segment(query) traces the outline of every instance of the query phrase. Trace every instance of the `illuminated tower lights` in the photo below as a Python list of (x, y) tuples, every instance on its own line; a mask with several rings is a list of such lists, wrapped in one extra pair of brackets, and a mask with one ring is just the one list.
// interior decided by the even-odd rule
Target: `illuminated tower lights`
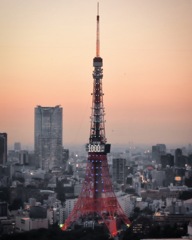
[(79, 222), (84, 223), (90, 219), (98, 224), (104, 223), (108, 229), (111, 236), (116, 236), (122, 229), (122, 224), (129, 226), (130, 222), (118, 202), (112, 187), (112, 184), (109, 173), (109, 169), (107, 159), (107, 155), (110, 151), (110, 144), (107, 144), (105, 133), (105, 127), (103, 97), (102, 83), (103, 73), (103, 61), (100, 55), (99, 19), (99, 5), (98, 3), (97, 10), (96, 50), (96, 56), (93, 60), (93, 65), (94, 69), (93, 74), (93, 81), (92, 106), (91, 121), (89, 142), (86, 146), (86, 150), (88, 151), (88, 157), (85, 177), (81, 192), (73, 210), (66, 220), (62, 228), (64, 231), (74, 223)]

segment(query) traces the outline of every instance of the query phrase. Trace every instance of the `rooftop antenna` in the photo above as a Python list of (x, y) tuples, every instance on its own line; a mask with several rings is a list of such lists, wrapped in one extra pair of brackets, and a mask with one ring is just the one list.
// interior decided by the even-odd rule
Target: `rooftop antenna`
[(100, 55), (100, 45), (99, 30), (99, 1), (97, 4), (97, 29), (96, 38), (97, 36), (96, 43), (96, 57), (99, 57)]

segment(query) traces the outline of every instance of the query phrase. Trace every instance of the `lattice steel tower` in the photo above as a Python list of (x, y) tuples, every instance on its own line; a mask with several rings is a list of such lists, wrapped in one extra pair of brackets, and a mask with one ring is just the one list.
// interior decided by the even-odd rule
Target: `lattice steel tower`
[(71, 224), (76, 223), (82, 224), (91, 220), (95, 222), (95, 224), (105, 224), (110, 232), (111, 236), (116, 236), (121, 229), (122, 224), (129, 226), (130, 222), (118, 202), (113, 190), (108, 168), (107, 155), (110, 151), (110, 144), (107, 144), (105, 133), (104, 107), (103, 102), (103, 92), (102, 88), (103, 68), (102, 70), (103, 61), (100, 55), (99, 21), (99, 4), (97, 8), (96, 54), (96, 56), (93, 60), (93, 65), (94, 69), (93, 74), (93, 80), (92, 107), (91, 122), (89, 142), (86, 146), (88, 152), (88, 156), (85, 179), (82, 188), (81, 192), (73, 210), (63, 225), (63, 230), (66, 230)]

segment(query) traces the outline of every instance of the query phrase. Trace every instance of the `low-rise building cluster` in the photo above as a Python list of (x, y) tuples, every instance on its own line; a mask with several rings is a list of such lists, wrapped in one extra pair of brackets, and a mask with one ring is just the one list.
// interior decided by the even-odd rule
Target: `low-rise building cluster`
[[(138, 215), (148, 217), (155, 224), (161, 226), (167, 224), (188, 224), (188, 235), (192, 235), (191, 225), (192, 219), (192, 152), (190, 147), (186, 148), (167, 149), (164, 144), (157, 144), (150, 149), (138, 148), (129, 148), (125, 150), (112, 152), (108, 157), (109, 169), (115, 193), (120, 204), (124, 212), (129, 218), (133, 220), (134, 228), (134, 232), (143, 231), (143, 224), (147, 225), (147, 223), (141, 221), (137, 222)], [(70, 214), (80, 194), (85, 174), (87, 159), (85, 152), (81, 153), (70, 153), (67, 159), (60, 165), (48, 171), (40, 168), (36, 168), (33, 152), (22, 150), (18, 143), (14, 150), (9, 151), (7, 161), (3, 160), (0, 166), (0, 235), (26, 231), (42, 228), (50, 228), (55, 224), (62, 225)]]

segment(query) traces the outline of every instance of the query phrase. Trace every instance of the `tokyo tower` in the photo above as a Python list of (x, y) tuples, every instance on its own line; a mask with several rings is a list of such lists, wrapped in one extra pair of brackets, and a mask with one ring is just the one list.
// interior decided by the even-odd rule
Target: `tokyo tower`
[(96, 56), (93, 60), (93, 82), (92, 105), (91, 121), (89, 142), (86, 146), (86, 150), (88, 151), (88, 155), (86, 173), (81, 192), (73, 210), (66, 220), (62, 228), (64, 231), (74, 223), (84, 224), (89, 221), (91, 221), (98, 225), (104, 224), (108, 229), (111, 236), (114, 237), (121, 231), (122, 225), (130, 226), (130, 221), (124, 213), (114, 193), (110, 177), (107, 159), (107, 155), (110, 151), (110, 144), (107, 144), (105, 133), (105, 127), (103, 97), (102, 83), (103, 73), (103, 61), (100, 55), (99, 19), (99, 5), (98, 3), (97, 10), (96, 50)]

